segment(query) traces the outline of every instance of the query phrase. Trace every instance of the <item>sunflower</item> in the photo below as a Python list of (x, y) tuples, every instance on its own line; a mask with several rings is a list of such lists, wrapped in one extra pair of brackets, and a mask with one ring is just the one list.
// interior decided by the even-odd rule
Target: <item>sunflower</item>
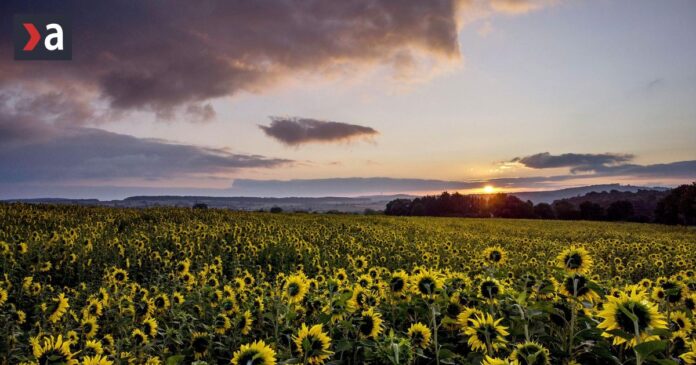
[(665, 290), (660, 287), (657, 287), (653, 289), (651, 296), (652, 299), (658, 302), (662, 302), (666, 297), (667, 293), (666, 295)]
[(82, 319), (81, 323), (82, 331), (86, 338), (90, 339), (96, 336), (99, 329), (99, 326), (96, 318), (91, 316), (87, 316)]
[(88, 301), (88, 303), (83, 310), (83, 316), (87, 316), (98, 317), (102, 315), (103, 311), (103, 306), (102, 302), (98, 300), (93, 298)]
[(144, 333), (149, 336), (153, 337), (157, 334), (158, 324), (156, 320), (153, 318), (149, 317), (145, 319), (144, 319), (142, 323), (142, 328)]
[(600, 298), (598, 294), (594, 290), (590, 288), (590, 280), (586, 276), (579, 274), (573, 274), (565, 277), (561, 283), (559, 292), (564, 295), (570, 297), (574, 297), (580, 300), (585, 301), (594, 302)]
[(499, 324), (504, 318), (496, 319), (491, 315), (486, 313), (481, 315), (476, 315), (471, 321), (471, 325), (464, 330), (464, 334), (469, 335), (468, 343), (472, 350), (477, 351), (482, 351), (489, 355), (504, 347), (507, 342), (505, 338), (508, 334), (506, 327)]
[(337, 323), (343, 320), (345, 316), (346, 312), (346, 305), (345, 301), (338, 297), (332, 299), (323, 307), (322, 312), (331, 316), (331, 323)]
[(358, 285), (356, 285), (353, 290), (350, 298), (348, 301), (348, 309), (352, 312), (359, 310), (365, 310), (378, 305), (379, 303), (379, 298), (372, 290), (366, 289)]
[(684, 312), (680, 311), (676, 311), (671, 313), (670, 318), (670, 330), (674, 332), (682, 332), (690, 335), (692, 328), (692, 323), (688, 316)]
[(225, 314), (221, 313), (216, 316), (216, 317), (214, 321), (215, 332), (218, 334), (225, 334), (231, 327), (231, 322), (229, 318)]
[(613, 337), (613, 345), (624, 344), (627, 340), (620, 336), (612, 335), (610, 332), (617, 329), (634, 336), (627, 345), (632, 347), (641, 342), (654, 340), (658, 340), (659, 336), (650, 335), (647, 331), (657, 329), (666, 329), (667, 325), (664, 315), (659, 312), (656, 305), (650, 302), (647, 298), (644, 293), (634, 291), (627, 293), (621, 293), (619, 298), (609, 297), (599, 315), (603, 320), (597, 327), (607, 331), (602, 335), (605, 337)]
[(477, 309), (468, 307), (464, 307), (460, 312), (457, 317), (456, 322), (459, 327), (463, 332), (467, 328), (473, 324), (473, 319), (477, 316), (482, 316), (484, 313)]
[(374, 311), (374, 308), (371, 308), (362, 312), (359, 318), (360, 323), (358, 328), (360, 335), (370, 338), (374, 339), (380, 334), (382, 330), (381, 326), (382, 322), (381, 314)]
[(174, 292), (172, 295), (172, 298), (171, 302), (177, 305), (183, 304), (185, 300), (184, 296), (182, 294), (178, 292)]
[(118, 268), (117, 268), (112, 271), (111, 275), (111, 279), (114, 284), (120, 284), (118, 285), (125, 283), (128, 279), (128, 274), (125, 270)]
[(693, 293), (692, 293), (688, 296), (684, 298), (684, 306), (689, 310), (693, 312), (696, 311), (696, 292), (695, 292)]
[(522, 365), (550, 365), (550, 357), (549, 350), (537, 342), (529, 341), (528, 342), (517, 344), (510, 357), (513, 362)]
[(16, 309), (14, 318), (17, 323), (20, 324), (24, 324), (26, 321), (26, 314), (24, 311), (20, 310), (17, 310)]
[(71, 341), (63, 341), (62, 335), (58, 335), (57, 339), (52, 336), (43, 338), (43, 344), (40, 343), (38, 339), (34, 341), (32, 345), (34, 358), (35, 357), (39, 365), (59, 364), (70, 365), (77, 365), (78, 361), (72, 358), (73, 355), (70, 349)]
[(408, 330), (407, 334), (411, 342), (414, 346), (419, 347), (424, 349), (428, 347), (430, 343), (431, 337), (431, 332), (429, 328), (425, 325), (419, 322), (418, 322), (411, 325)]
[(495, 301), (499, 295), (503, 293), (504, 289), (501, 283), (497, 279), (491, 278), (482, 279), (478, 285), (478, 296), (486, 300)]
[(302, 274), (296, 274), (288, 277), (285, 283), (284, 288), (284, 294), (288, 299), (290, 303), (298, 303), (302, 301), (307, 293), (308, 287), (305, 276)]
[(185, 274), (189, 273), (190, 264), (190, 260), (188, 258), (186, 259), (178, 262), (175, 267), (175, 270), (179, 276), (183, 276)]
[(354, 267), (357, 272), (361, 272), (362, 271), (368, 267), (368, 262), (365, 256), (359, 256), (354, 259), (353, 264)]
[(198, 360), (206, 356), (208, 350), (211, 343), (208, 334), (199, 332), (195, 332), (191, 334), (191, 347), (193, 350), (195, 359)]
[(696, 341), (692, 341), (690, 351), (684, 353), (684, 354), (680, 355), (680, 359), (684, 361), (685, 364), (691, 365), (696, 364)]
[(167, 294), (163, 293), (161, 293), (154, 298), (154, 303), (156, 310), (161, 311), (163, 311), (169, 308), (170, 304), (169, 298), (168, 298)]
[(560, 253), (557, 257), (558, 266), (563, 269), (571, 273), (587, 274), (593, 266), (593, 261), (587, 250), (582, 247), (572, 246)]
[(43, 307), (44, 311), (48, 311), (48, 318), (50, 322), (54, 323), (58, 322), (67, 311), (70, 306), (67, 297), (66, 299), (64, 293), (60, 293), (57, 297), (52, 299), (53, 303), (49, 309), (44, 303)]
[(81, 365), (112, 365), (113, 361), (109, 360), (101, 355), (97, 355), (93, 356), (85, 356), (82, 361)]
[(148, 357), (147, 361), (143, 364), (146, 365), (162, 365), (162, 362), (159, 357)]
[(491, 247), (487, 247), (483, 252), (483, 257), (486, 262), (490, 265), (495, 266), (500, 266), (504, 264), (507, 258), (506, 252), (501, 247), (497, 246), (493, 246)]
[[(493, 358), (489, 356), (485, 356), (484, 360), (482, 361), (481, 365), (513, 365), (512, 361), (511, 362), (506, 359), (497, 358)], [(518, 364), (514, 364), (515, 365), (517, 365)]]
[(329, 336), (323, 332), (321, 323), (309, 328), (303, 323), (297, 335), (293, 338), (296, 349), (300, 357), (306, 359), (306, 363), (317, 365), (323, 364), (333, 353), (329, 349), (331, 345), (331, 340)]
[(148, 336), (144, 332), (137, 328), (132, 331), (131, 336), (135, 345), (144, 345), (148, 343)]
[(4, 288), (0, 287), (0, 306), (1, 306), (7, 301), (8, 297), (8, 292)]
[(237, 331), (238, 329), (242, 335), (246, 335), (251, 331), (253, 322), (251, 313), (248, 309), (244, 313), (240, 314), (239, 318), (237, 320), (236, 327)]
[(252, 343), (242, 345), (239, 350), (234, 353), (231, 362), (232, 365), (276, 365), (276, 352), (262, 341), (257, 341)]
[(424, 270), (418, 274), (414, 276), (412, 280), (413, 290), (420, 295), (424, 297), (430, 297), (438, 293), (443, 287), (443, 281), (436, 273)]
[(676, 280), (670, 279), (661, 284), (661, 287), (664, 291), (666, 295), (665, 298), (667, 302), (673, 304), (679, 302), (683, 297), (684, 289), (682, 283)]
[(84, 348), (81, 353), (82, 356), (91, 356), (100, 355), (104, 353), (104, 350), (101, 342), (97, 340), (87, 340), (85, 343)]

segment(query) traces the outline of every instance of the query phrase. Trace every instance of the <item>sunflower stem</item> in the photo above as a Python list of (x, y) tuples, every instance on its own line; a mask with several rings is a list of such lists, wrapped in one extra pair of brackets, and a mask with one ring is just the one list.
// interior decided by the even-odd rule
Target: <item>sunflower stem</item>
[(440, 363), (439, 356), (438, 335), (437, 331), (438, 332), (436, 316), (436, 309), (434, 304), (430, 304), (431, 310), (431, 324), (433, 335), (433, 341), (435, 352), (436, 360), (436, 364), (439, 365)]

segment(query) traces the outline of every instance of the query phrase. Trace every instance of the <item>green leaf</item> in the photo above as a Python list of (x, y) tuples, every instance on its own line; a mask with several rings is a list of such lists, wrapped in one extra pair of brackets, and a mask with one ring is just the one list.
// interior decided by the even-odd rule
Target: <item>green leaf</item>
[(620, 337), (627, 340), (631, 340), (633, 337), (633, 335), (626, 332), (622, 330), (618, 329), (614, 329), (606, 332), (609, 333), (609, 334)]
[(185, 358), (185, 356), (183, 355), (175, 355), (167, 358), (166, 363), (166, 365), (178, 365), (182, 363)]
[(668, 343), (667, 341), (661, 341), (651, 341), (642, 343), (634, 347), (634, 351), (638, 354), (644, 359), (655, 352), (662, 351), (665, 349)]

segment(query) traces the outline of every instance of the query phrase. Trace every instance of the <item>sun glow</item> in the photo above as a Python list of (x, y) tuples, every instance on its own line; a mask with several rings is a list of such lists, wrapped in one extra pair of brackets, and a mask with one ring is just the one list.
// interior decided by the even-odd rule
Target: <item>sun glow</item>
[(491, 194), (495, 192), (496, 190), (495, 186), (487, 185), (483, 187), (482, 190), (484, 194)]

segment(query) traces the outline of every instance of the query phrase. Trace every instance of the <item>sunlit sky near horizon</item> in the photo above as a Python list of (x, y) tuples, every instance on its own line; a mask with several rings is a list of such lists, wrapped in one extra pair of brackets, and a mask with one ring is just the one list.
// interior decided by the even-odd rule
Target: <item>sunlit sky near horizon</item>
[[(234, 195), (353, 195), (450, 191), (477, 192), (487, 185), (503, 191), (540, 190), (604, 183), (671, 186), (696, 180), (696, 2), (685, 0), (653, 1), (636, 0), (612, 1), (434, 1), (427, 6), (411, 0), (386, 5), (379, 1), (360, 0), (348, 5), (331, 2), (287, 1), (284, 10), (272, 9), (272, 3), (260, 2), (257, 8), (232, 1), (224, 6), (208, 0), (209, 10), (173, 11), (155, 5), (89, 4), (102, 10), (79, 9), (76, 2), (59, 9), (12, 2), (1, 6), (3, 39), (0, 43), (0, 133), (0, 198), (51, 196), (117, 198), (140, 193)], [(11, 39), (6, 34), (13, 14), (64, 10), (74, 21), (74, 58), (66, 63), (12, 61)], [(104, 34), (116, 20), (101, 21), (101, 15), (122, 12), (124, 25), (140, 36)], [(167, 18), (174, 30), (152, 29), (133, 13), (137, 10)], [(298, 23), (279, 16), (292, 10), (310, 18)], [(390, 178), (391, 180), (355, 183), (352, 178)], [(136, 51), (138, 44), (156, 44), (152, 52)], [(91, 10), (94, 16), (88, 21), (80, 17)], [(185, 37), (168, 39), (179, 30)]]

